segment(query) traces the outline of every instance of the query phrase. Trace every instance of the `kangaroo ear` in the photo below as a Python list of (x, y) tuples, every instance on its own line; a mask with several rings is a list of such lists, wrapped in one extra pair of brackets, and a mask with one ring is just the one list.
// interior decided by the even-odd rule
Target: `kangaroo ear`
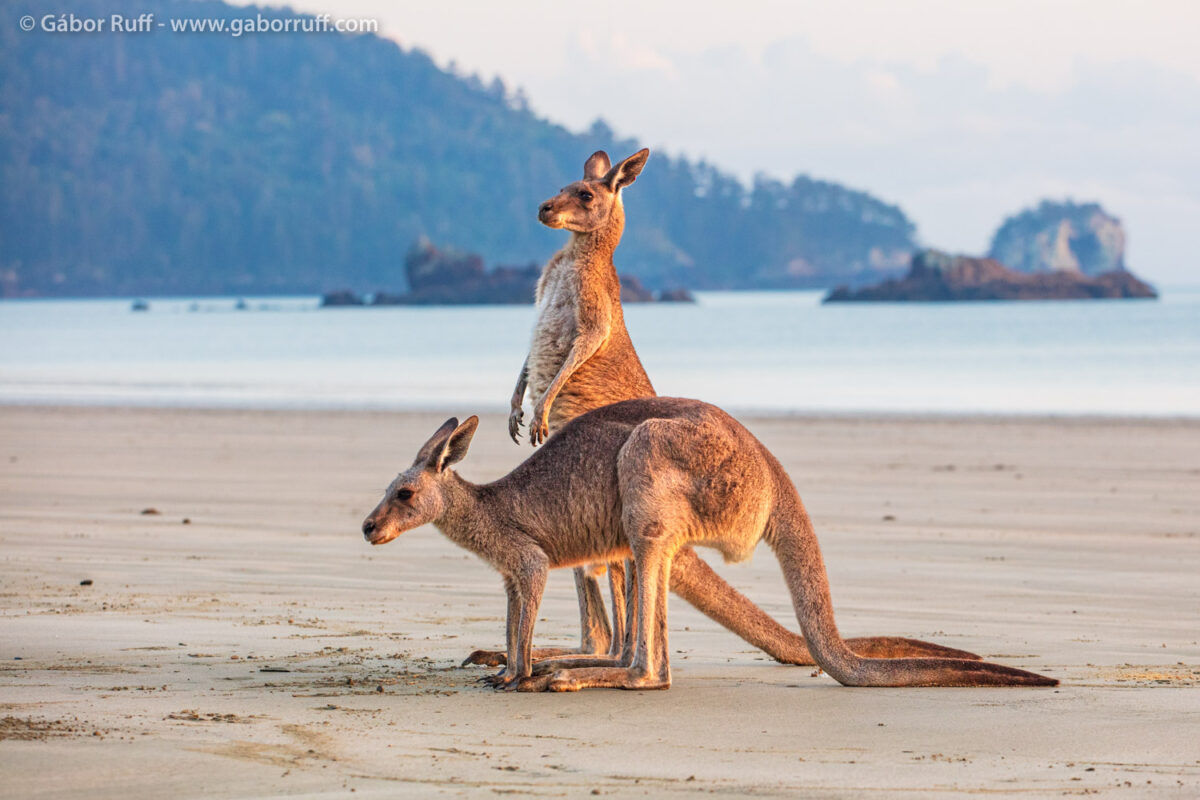
[(458, 427), (458, 419), (452, 417), (441, 426), (420, 449), (413, 464), (420, 464), (438, 469), (447, 441)]
[(585, 163), (583, 180), (599, 180), (605, 176), (610, 169), (611, 163), (609, 157), (605, 151), (599, 150), (592, 154)]
[(642, 149), (614, 166), (604, 177), (603, 181), (614, 192), (634, 182), (642, 170), (650, 154), (649, 149)]
[(439, 472), (463, 459), (466, 455), (471, 441), (476, 431), (479, 421), (478, 416), (472, 415), (454, 430), (446, 442), (440, 464), (437, 469)]

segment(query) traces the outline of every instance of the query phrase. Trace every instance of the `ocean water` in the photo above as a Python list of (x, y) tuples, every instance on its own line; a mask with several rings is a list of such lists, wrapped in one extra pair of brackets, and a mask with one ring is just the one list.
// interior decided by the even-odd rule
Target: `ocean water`
[[(701, 293), (697, 305), (635, 305), (626, 308), (627, 325), (659, 393), (701, 398), (736, 412), (1072, 414), (1200, 417), (1200, 289), (1167, 290), (1160, 301), (820, 305), (817, 292)], [(433, 409), (459, 415), (506, 408), (534, 323), (533, 307), (318, 308), (317, 298), (247, 298), (245, 311), (231, 299), (152, 300), (147, 312), (132, 312), (129, 300), (0, 301), (0, 403), (159, 405), (201, 407)]]

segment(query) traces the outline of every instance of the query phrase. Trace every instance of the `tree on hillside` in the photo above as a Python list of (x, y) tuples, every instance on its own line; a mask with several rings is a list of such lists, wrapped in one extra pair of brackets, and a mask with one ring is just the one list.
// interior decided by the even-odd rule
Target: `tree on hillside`
[[(579, 175), (585, 157), (598, 148), (620, 157), (638, 149), (638, 142), (619, 139), (603, 121), (576, 135), (533, 114), (523, 96), (497, 79), (488, 82), (438, 68), (426, 54), (374, 36), (319, 34), (229, 36), (179, 33), (57, 35), (0, 24), (0, 220), (0, 290), (7, 294), (103, 294), (319, 292), (337, 286), (404, 289), (401, 257), (419, 236), (481, 254), (489, 264), (543, 260), (562, 240), (536, 223), (535, 208), (553, 190)], [(764, 178), (748, 189), (715, 166), (657, 154), (626, 198), (630, 221), (617, 266), (654, 286), (731, 287), (821, 285), (873, 279), (913, 248), (913, 226), (900, 211), (860, 192), (802, 177), (787, 185)], [(293, 17), (291, 11), (172, 0), (65, 0), (54, 10), (84, 17), (155, 12), (158, 18)]]

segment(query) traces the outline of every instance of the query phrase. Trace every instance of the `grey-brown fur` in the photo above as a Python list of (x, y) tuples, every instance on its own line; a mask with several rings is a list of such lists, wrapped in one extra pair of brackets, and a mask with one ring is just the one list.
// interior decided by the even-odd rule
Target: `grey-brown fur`
[[(779, 558), (802, 631), (817, 663), (841, 684), (860, 686), (1056, 685), (1054, 678), (980, 661), (932, 658), (865, 658), (855, 654), (837, 631), (822, 558), (810, 520), (791, 481), (773, 455), (741, 425), (718, 408), (695, 400), (649, 398), (622, 402), (586, 414), (569, 423), (515, 470), (491, 484), (475, 485), (461, 478), (449, 467), (464, 457), (479, 420), (448, 420), (420, 450), (411, 467), (393, 480), (380, 504), (362, 524), (365, 538), (378, 545), (429, 521), (453, 541), (483, 558), (503, 575), (508, 597), (507, 666), (491, 682), (505, 689), (571, 691), (589, 687), (666, 688), (670, 685), (666, 606), (674, 556), (687, 546), (712, 546), (733, 562), (747, 558), (762, 538)], [(633, 561), (628, 599), (629, 645), (619, 658), (563, 659), (541, 663), (535, 675), (530, 643), (548, 569), (629, 558)]]
[[(621, 190), (634, 182), (650, 157), (645, 148), (613, 166), (604, 151), (595, 152), (585, 163), (583, 178), (565, 187), (538, 208), (541, 223), (570, 231), (569, 241), (545, 266), (537, 288), (537, 319), (530, 348), (511, 399), (510, 434), (517, 442), (526, 391), (534, 408), (529, 437), (535, 445), (579, 415), (620, 401), (656, 395), (626, 329), (620, 298), (620, 283), (612, 260), (626, 224)], [(813, 664), (803, 638), (787, 630), (720, 577), (688, 547), (676, 555), (671, 588), (704, 613), (782, 663)], [(608, 624), (597, 576), (604, 574), (605, 565), (578, 566), (575, 573), (581, 616), (581, 647), (573, 650), (554, 648), (538, 649), (535, 659), (568, 654), (619, 653), (625, 614), (623, 606), (624, 565), (617, 562), (608, 565), (613, 606), (613, 624)], [(868, 655), (978, 658), (970, 653), (896, 636), (853, 640), (857, 652)], [(472, 653), (464, 663), (504, 664), (504, 654), (483, 650)]]

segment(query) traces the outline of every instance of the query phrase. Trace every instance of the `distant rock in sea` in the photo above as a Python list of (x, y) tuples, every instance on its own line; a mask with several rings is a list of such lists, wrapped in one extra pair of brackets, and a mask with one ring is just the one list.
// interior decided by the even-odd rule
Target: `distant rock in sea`
[(623, 275), (619, 277), (621, 290), (620, 297), (622, 304), (646, 302), (653, 302), (655, 298), (652, 292), (644, 286), (638, 278), (628, 275)]
[(1043, 201), (1035, 208), (1027, 209), (1006, 219), (994, 235), (987, 256), (1013, 269), (1024, 273), (1077, 272), (1094, 276), (1125, 269), (1124, 257), (1126, 237), (1121, 221), (1094, 203), (1084, 203)]
[(480, 255), (449, 249), (440, 249), (424, 236), (406, 254), (405, 269), (410, 291), (402, 294), (381, 291), (374, 294), (373, 305), (522, 304), (532, 302), (540, 270), (539, 265), (532, 263), (523, 267), (500, 266), (488, 272)]
[(660, 302), (695, 303), (695, 298), (690, 291), (683, 289), (677, 289), (663, 290), (656, 293), (644, 286), (637, 277), (629, 275), (620, 275), (621, 295), (621, 304)]
[(340, 289), (325, 294), (322, 299), (322, 306), (329, 307), (360, 306), (364, 305), (364, 299), (352, 291), (345, 289)]
[[(541, 268), (536, 262), (523, 267), (500, 266), (488, 271), (480, 255), (439, 248), (422, 236), (405, 257), (405, 269), (410, 291), (404, 293), (376, 292), (369, 300), (348, 290), (332, 291), (323, 297), (322, 307), (363, 305), (444, 305), (523, 304), (533, 303)], [(695, 302), (687, 290), (672, 290), (657, 297), (633, 276), (621, 276), (621, 298), (623, 303), (652, 302), (659, 299), (672, 302)]]
[(695, 303), (696, 299), (692, 292), (686, 289), (679, 288), (677, 289), (665, 289), (658, 293), (657, 302), (680, 303)]
[(620, 302), (627, 306), (632, 302), (696, 302), (696, 297), (685, 289), (665, 289), (656, 293), (646, 288), (638, 279), (631, 275), (621, 275), (620, 280)]
[(823, 302), (883, 302), (906, 301), (933, 302), (967, 300), (1030, 300), (1128, 298), (1157, 298), (1155, 289), (1124, 270), (1112, 270), (1096, 275), (1087, 275), (1077, 270), (1061, 270), (1031, 274), (1011, 269), (994, 259), (952, 255), (935, 250), (925, 250), (914, 254), (908, 274), (904, 277), (857, 290), (841, 287), (831, 292)]

